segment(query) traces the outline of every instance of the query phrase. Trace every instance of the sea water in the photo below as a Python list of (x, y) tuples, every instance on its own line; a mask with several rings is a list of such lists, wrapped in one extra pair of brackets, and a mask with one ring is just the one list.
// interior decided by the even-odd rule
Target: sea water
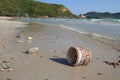
[(24, 21), (37, 23), (41, 23), (55, 25), (59, 26), (59, 27), (74, 31), (79, 33), (80, 34), (84, 34), (96, 39), (102, 39), (115, 40), (120, 41), (120, 19), (72, 19), (66, 18), (68, 19), (62, 18), (44, 18), (46, 19), (42, 18), (30, 18), (28, 19), (24, 19)]

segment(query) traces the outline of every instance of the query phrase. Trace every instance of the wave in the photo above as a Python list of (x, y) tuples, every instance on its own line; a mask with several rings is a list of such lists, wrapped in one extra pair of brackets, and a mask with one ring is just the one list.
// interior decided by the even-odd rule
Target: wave
[(87, 21), (93, 22), (96, 23), (106, 24), (115, 25), (120, 25), (120, 19), (88, 19)]
[[(120, 40), (120, 35), (119, 37), (120, 33), (119, 34), (120, 26), (120, 19), (72, 19), (56, 18), (45, 18), (47, 19), (39, 18), (32, 18), (24, 20), (27, 22), (45, 24), (54, 25), (52, 26), (56, 25), (56, 26), (60, 25), (61, 28), (70, 30), (74, 31), (78, 33), (87, 35), (93, 38), (100, 38), (105, 39)], [(105, 25), (108, 24), (110, 25)], [(116, 24), (118, 25), (113, 25)]]
[(79, 31), (73, 28), (66, 26), (62, 24), (60, 24), (60, 27), (64, 29), (68, 29), (69, 30), (74, 31), (81, 34), (89, 34), (87, 32)]
[(92, 38), (99, 39), (103, 39), (112, 40), (116, 39), (114, 37), (110, 37), (110, 36), (103, 35), (96, 33), (92, 33), (78, 30), (68, 26), (66, 26), (62, 24), (60, 26), (61, 28), (69, 30), (74, 31), (80, 34), (86, 35)]

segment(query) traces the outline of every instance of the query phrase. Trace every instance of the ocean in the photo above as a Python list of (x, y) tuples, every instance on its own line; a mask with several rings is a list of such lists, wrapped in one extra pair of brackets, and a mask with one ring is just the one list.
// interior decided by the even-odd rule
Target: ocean
[(101, 40), (105, 40), (105, 39), (109, 40), (120, 41), (120, 19), (73, 19), (57, 18), (45, 18), (47, 19), (41, 18), (30, 18), (28, 19), (27, 19), (22, 20), (28, 22), (33, 23), (31, 22), (35, 23), (48, 24), (55, 26), (53, 25), (63, 28), (77, 32), (80, 34), (84, 34), (89, 36), (90, 37)]

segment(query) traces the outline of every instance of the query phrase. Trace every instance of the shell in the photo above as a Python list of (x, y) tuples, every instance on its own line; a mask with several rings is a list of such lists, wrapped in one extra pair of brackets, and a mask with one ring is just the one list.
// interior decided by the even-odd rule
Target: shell
[(28, 40), (32, 40), (33, 38), (29, 36), (27, 39)]

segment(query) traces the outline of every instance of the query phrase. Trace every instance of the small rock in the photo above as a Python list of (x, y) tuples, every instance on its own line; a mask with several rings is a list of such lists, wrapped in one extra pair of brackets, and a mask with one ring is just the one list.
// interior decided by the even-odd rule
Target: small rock
[(13, 60), (14, 58), (13, 57), (9, 58)]
[(108, 61), (104, 61), (104, 63), (108, 64), (109, 62)]
[(19, 35), (17, 35), (16, 38), (21, 38), (21, 36)]
[(110, 63), (114, 66), (115, 66), (115, 63), (114, 62)]
[(102, 73), (97, 73), (98, 75), (102, 75)]
[(119, 63), (116, 63), (116, 65), (119, 65)]
[(10, 62), (5, 60), (3, 61), (1, 62), (3, 63), (8, 63)]
[(120, 63), (120, 60), (117, 61)]
[(82, 77), (84, 79), (87, 77)]

